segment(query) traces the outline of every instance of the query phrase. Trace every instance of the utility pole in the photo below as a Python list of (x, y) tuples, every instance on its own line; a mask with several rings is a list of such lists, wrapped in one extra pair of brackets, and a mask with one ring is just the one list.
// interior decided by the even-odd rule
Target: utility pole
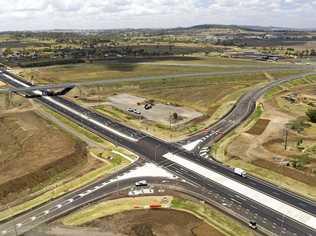
[(286, 128), (285, 127), (283, 135), (284, 137), (284, 149), (287, 150), (288, 142), (288, 129)]
[(172, 117), (173, 119), (171, 112), (169, 112), (169, 116), (170, 126), (170, 142), (172, 138)]

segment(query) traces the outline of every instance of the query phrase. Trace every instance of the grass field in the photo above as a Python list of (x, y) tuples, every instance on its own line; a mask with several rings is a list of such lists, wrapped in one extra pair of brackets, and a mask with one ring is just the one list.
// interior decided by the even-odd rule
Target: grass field
[[(217, 107), (222, 104), (224, 98), (233, 94), (237, 91), (245, 89), (260, 83), (264, 83), (269, 81), (263, 73), (254, 73), (250, 74), (216, 76), (204, 78), (192, 77), (190, 78), (164, 79), (136, 82), (126, 82), (116, 85), (110, 85), (86, 88), (82, 88), (83, 96), (107, 96), (119, 93), (128, 93), (145, 97), (149, 99), (155, 99), (160, 101), (163, 103), (168, 103), (191, 107), (192, 108), (210, 114), (214, 113), (214, 107)], [(286, 72), (275, 72), (270, 74), (277, 78), (288, 75), (300, 73), (296, 71), (288, 71)]]
[(152, 76), (169, 75), (183, 73), (195, 73), (216, 72), (225, 71), (225, 68), (201, 67), (194, 67), (186, 66), (188, 67), (178, 66), (145, 65), (141, 64), (118, 64), (96, 63), (91, 64), (83, 63), (85, 64), (68, 65), (42, 68), (24, 69), (23, 74), (28, 78), (33, 78), (34, 82), (41, 83), (51, 83), (77, 81), (100, 80), (123, 78), (139, 77), (146, 76)]
[[(86, 102), (87, 99), (91, 101), (102, 102), (106, 101), (107, 97), (117, 94), (124, 93), (128, 93), (133, 95), (155, 100), (157, 102), (179, 106), (188, 107), (203, 113), (204, 118), (190, 122), (186, 125), (175, 128), (170, 133), (170, 128), (150, 122), (146, 122), (143, 120), (137, 120), (130, 116), (109, 106), (101, 105), (96, 107), (98, 111), (133, 126), (165, 139), (176, 139), (184, 136), (210, 125), (226, 113), (231, 108), (235, 101), (251, 87), (269, 82), (264, 73), (255, 73), (252, 74), (217, 76), (205, 78), (188, 78), (166, 79), (155, 80), (136, 82), (126, 82), (114, 85), (87, 87), (81, 87), (81, 93), (82, 101)], [(270, 74), (277, 78), (292, 74), (299, 73), (296, 71), (289, 71), (287, 72), (275, 72)], [(75, 91), (71, 96), (79, 95)]]
[[(270, 66), (268, 67), (275, 66), (284, 65), (284, 63), (275, 63), (260, 61), (251, 60), (247, 59), (237, 59), (220, 57), (216, 56), (211, 56), (207, 57), (205, 56), (201, 56), (203, 57), (198, 57), (198, 60), (183, 60), (179, 62), (180, 61), (174, 60), (165, 60), (161, 63), (166, 63), (165, 64), (169, 63), (194, 64), (205, 64), (222, 65), (226, 65), (242, 66), (246, 65), (253, 66)], [(160, 63), (161, 62), (158, 62), (156, 63)]]
[[(23, 73), (23, 75), (30, 79), (32, 78), (36, 83), (51, 83), (77, 81), (100, 80), (149, 76), (170, 75), (174, 74), (197, 73), (217, 72), (238, 71), (242, 70), (245, 71), (257, 68), (276, 67), (280, 64), (273, 64), (242, 60), (236, 60), (225, 58), (200, 58), (202, 59), (192, 60), (166, 61), (162, 60), (158, 61), (154, 61), (149, 64), (107, 62), (100, 62), (77, 64), (58, 66), (24, 69), (19, 71)], [(209, 65), (207, 66), (200, 66), (202, 65)]]

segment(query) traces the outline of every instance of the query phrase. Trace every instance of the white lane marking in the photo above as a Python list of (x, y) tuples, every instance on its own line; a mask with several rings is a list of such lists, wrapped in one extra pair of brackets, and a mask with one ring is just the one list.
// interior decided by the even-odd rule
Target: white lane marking
[[(88, 117), (77, 111), (61, 103), (50, 97), (47, 97), (43, 96), (42, 98), (47, 100), (62, 108), (71, 112), (83, 118), (84, 119), (88, 120), (96, 125), (113, 133), (121, 137), (129, 140), (133, 142), (137, 142), (139, 140), (134, 138), (133, 138), (116, 130), (103, 124), (98, 121)], [(28, 85), (5, 74), (4, 75), (5, 77), (16, 82), (25, 87), (32, 87)], [(38, 95), (42, 95), (42, 93), (40, 90), (36, 90), (32, 93), (34, 93)]]
[(190, 151), (194, 150), (196, 146), (202, 142), (202, 140), (198, 140), (194, 141), (183, 146), (182, 146), (185, 150)]
[(305, 212), (292, 206), (282, 202), (261, 192), (260, 192), (232, 179), (226, 177), (222, 175), (196, 163), (179, 156), (172, 153), (166, 153), (163, 157), (184, 167), (215, 182), (240, 194), (246, 196), (251, 199), (267, 207), (272, 209), (293, 219), (314, 229), (316, 229), (316, 217)]

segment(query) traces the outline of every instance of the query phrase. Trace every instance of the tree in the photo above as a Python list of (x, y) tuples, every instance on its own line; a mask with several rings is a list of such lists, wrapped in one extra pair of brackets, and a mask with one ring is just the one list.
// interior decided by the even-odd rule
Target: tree
[(176, 120), (178, 119), (178, 115), (175, 111), (173, 114), (173, 119)]
[(309, 118), (311, 122), (316, 123), (316, 109), (309, 109), (306, 113), (307, 117)]
[(7, 48), (3, 51), (3, 55), (6, 56), (13, 54), (13, 53), (12, 49), (8, 48)]
[(291, 120), (287, 125), (287, 127), (299, 133), (303, 132), (305, 128), (309, 128), (311, 126), (308, 122), (307, 124), (307, 118), (305, 117), (299, 117), (295, 120)]

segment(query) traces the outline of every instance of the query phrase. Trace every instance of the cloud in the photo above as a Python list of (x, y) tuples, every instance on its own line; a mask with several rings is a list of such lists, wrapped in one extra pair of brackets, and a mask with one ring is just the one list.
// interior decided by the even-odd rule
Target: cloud
[(139, 27), (168, 27), (192, 25), (205, 23), (228, 24), (268, 25), (300, 27), (315, 27), (316, 23), (316, 18), (314, 15), (316, 8), (316, 0), (145, 0), (37, 0), (18, 0), (12, 1), (4, 0), (0, 0), (0, 30), (64, 28), (96, 28)]

